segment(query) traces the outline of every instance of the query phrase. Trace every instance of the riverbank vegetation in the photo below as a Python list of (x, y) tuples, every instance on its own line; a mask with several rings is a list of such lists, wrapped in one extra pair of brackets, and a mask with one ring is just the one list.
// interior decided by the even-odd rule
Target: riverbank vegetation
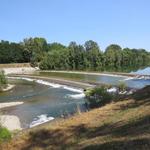
[(137, 49), (123, 48), (116, 44), (112, 44), (107, 47), (105, 51), (101, 49), (98, 44), (94, 41), (90, 40), (85, 42), (85, 44), (81, 45), (74, 42), (70, 42), (69, 46), (66, 46), (59, 43), (47, 43), (46, 39), (36, 37), (38, 38), (32, 38), (24, 39), (23, 42), (17, 43), (13, 43), (6, 41), (0, 41), (0, 63), (21, 63), (30, 62), (34, 67), (39, 65), (40, 69), (45, 70), (78, 70), (101, 71), (128, 71), (140, 68), (146, 66), (150, 64), (150, 53), (143, 49)]
[(0, 70), (0, 91), (4, 90), (2, 89), (5, 88), (6, 88), (8, 84), (8, 82), (3, 70)]
[(86, 104), (89, 108), (93, 108), (100, 107), (111, 102), (113, 98), (113, 94), (112, 94), (108, 92), (107, 91), (107, 87), (105, 86), (100, 86), (102, 87), (97, 87), (89, 89), (85, 92), (86, 98)]
[[(93, 88), (88, 88), (85, 92), (86, 100), (85, 98), (86, 102), (86, 106), (89, 108), (96, 108), (101, 107), (109, 103), (118, 101), (123, 98), (129, 96), (127, 95), (131, 95), (133, 93), (133, 89), (127, 88), (126, 84), (123, 82), (121, 82), (117, 85), (119, 86), (104, 85), (100, 85)], [(135, 88), (134, 91), (136, 91)]]
[(11, 139), (12, 136), (11, 133), (7, 128), (3, 127), (0, 125), (0, 143), (3, 142), (5, 142)]
[(132, 95), (127, 98), (123, 99), (119, 101), (108, 104), (100, 108), (94, 109), (88, 112), (82, 113), (78, 115), (73, 116), (67, 119), (55, 120), (52, 122), (44, 124), (28, 130), (23, 131), (15, 137), (9, 142), (2, 144), (0, 148), (3, 150), (17, 150), (21, 149), (25, 150), (32, 149), (76, 149), (89, 150), (93, 149), (116, 150), (134, 150), (149, 150), (150, 144), (150, 86), (148, 86), (139, 90)]

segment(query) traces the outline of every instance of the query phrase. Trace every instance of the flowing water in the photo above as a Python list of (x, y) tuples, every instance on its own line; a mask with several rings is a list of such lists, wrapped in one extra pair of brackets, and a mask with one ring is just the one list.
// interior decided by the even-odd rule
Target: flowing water
[[(9, 81), (17, 86), (9, 92), (0, 93), (0, 103), (5, 102), (12, 102), (19, 101), (24, 102), (24, 104), (4, 109), (3, 112), (9, 115), (15, 115), (19, 117), (21, 124), (23, 128), (30, 127), (34, 126), (53, 119), (59, 117), (64, 116), (75, 113), (79, 107), (82, 112), (86, 110), (85, 106), (84, 93), (82, 89), (78, 89), (73, 87), (71, 87), (64, 85), (56, 84), (46, 81), (38, 80), (38, 76), (42, 76), (58, 78), (68, 79), (86, 82), (95, 83), (101, 83), (117, 85), (121, 81), (125, 82), (129, 87), (137, 88), (141, 88), (147, 85), (150, 85), (150, 79), (144, 80), (146, 79), (137, 79), (129, 77), (118, 76), (96, 75), (79, 74), (69, 73), (44, 72), (39, 72), (35, 74), (37, 75), (37, 79), (35, 80), (28, 78), (10, 78)], [(133, 73), (137, 74), (145, 74), (150, 75), (150, 68), (149, 68), (135, 72)]]
[(16, 87), (10, 91), (2, 94), (0, 94), (0, 102), (9, 102), (22, 101), (25, 103), (24, 104), (9, 108), (3, 110), (3, 113), (14, 115), (18, 116), (21, 122), (23, 128), (40, 124), (41, 121), (45, 122), (54, 118), (75, 113), (77, 111), (77, 107), (80, 107), (81, 111), (85, 111), (84, 101), (84, 97), (83, 90), (63, 85), (55, 84), (46, 81), (40, 80), (32, 81), (32, 79), (25, 78), (23, 79), (11, 79), (10, 82), (15, 83)]
[(94, 83), (102, 83), (106, 84), (117, 85), (121, 82), (125, 82), (128, 87), (133, 88), (142, 88), (146, 86), (146, 85), (150, 85), (150, 79), (144, 80), (146, 79), (138, 79), (129, 77), (119, 76), (100, 75), (96, 75), (82, 74), (66, 73), (60, 72), (37, 72), (36, 74), (40, 76), (53, 77), (63, 78), (68, 79), (80, 81)]

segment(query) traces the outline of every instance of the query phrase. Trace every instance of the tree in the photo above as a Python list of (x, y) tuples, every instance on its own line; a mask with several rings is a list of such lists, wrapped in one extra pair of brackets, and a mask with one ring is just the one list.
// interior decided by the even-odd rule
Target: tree
[(71, 69), (76, 70), (83, 70), (84, 68), (84, 58), (85, 54), (84, 56), (85, 52), (84, 47), (81, 45), (77, 45), (76, 42), (71, 42), (68, 47), (69, 53), (69, 64), (71, 67)]
[(27, 53), (29, 54), (30, 58), (31, 64), (36, 64), (42, 60), (44, 56), (48, 49), (47, 46), (47, 42), (44, 38), (40, 38), (36, 37), (34, 38), (24, 39), (23, 43), (24, 49), (26, 52)]
[(47, 55), (45, 55), (45, 56), (41, 62), (39, 67), (42, 69), (47, 70), (45, 69), (50, 69), (50, 70), (54, 69), (58, 70), (58, 69), (62, 70), (69, 69), (69, 62), (68, 64), (69, 60), (68, 61), (69, 57), (69, 53), (68, 49), (64, 46), (57, 43), (52, 43), (54, 44), (49, 45), (49, 49)]
[(84, 46), (85, 46), (87, 61), (88, 66), (89, 64), (88, 68), (91, 70), (100, 70), (102, 66), (102, 52), (101, 52), (99, 47), (97, 43), (91, 40), (87, 41), (86, 41)]
[(100, 50), (99, 45), (94, 41), (90, 40), (86, 41), (84, 45), (80, 45), (75, 42), (70, 42), (69, 46), (66, 46), (60, 43), (55, 42), (53, 43), (47, 43), (46, 39), (38, 37), (33, 38), (27, 38), (22, 41), (24, 42), (16, 43), (12, 43), (8, 41), (0, 41), (0, 63), (19, 63), (30, 62), (31, 66), (36, 66), (40, 64), (40, 69), (50, 69), (73, 70), (81, 70), (104, 71), (130, 71), (150, 64), (150, 53), (143, 49), (134, 49), (126, 48), (122, 49), (118, 44), (114, 44), (109, 45), (104, 53)]
[(121, 67), (122, 57), (122, 49), (119, 45), (113, 44), (111, 44), (111, 45), (107, 47), (105, 51), (106, 63), (106, 67), (110, 68), (114, 69), (113, 68), (117, 69)]

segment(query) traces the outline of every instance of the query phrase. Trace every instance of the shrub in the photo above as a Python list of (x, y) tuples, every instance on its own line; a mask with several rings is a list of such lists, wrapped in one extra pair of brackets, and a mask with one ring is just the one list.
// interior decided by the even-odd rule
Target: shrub
[(5, 141), (11, 139), (11, 133), (7, 128), (1, 127), (0, 128), (0, 141)]
[(125, 82), (119, 82), (118, 87), (120, 91), (125, 91), (127, 87), (127, 86)]
[(49, 67), (47, 59), (45, 58), (40, 62), (39, 67), (41, 70), (48, 70), (49, 69), (48, 65)]
[(0, 71), (0, 92), (1, 90), (1, 89), (5, 87), (5, 85), (6, 87), (8, 82), (4, 73), (4, 71)]
[(1, 72), (0, 70), (0, 85), (4, 85), (7, 84), (7, 80), (5, 76), (3, 69)]
[(110, 102), (111, 102), (111, 101), (113, 97), (110, 93), (107, 92), (107, 88), (104, 86), (100, 86), (102, 87), (96, 87), (92, 89), (88, 89), (85, 93), (86, 97), (86, 103), (90, 108), (94, 108), (102, 106)]

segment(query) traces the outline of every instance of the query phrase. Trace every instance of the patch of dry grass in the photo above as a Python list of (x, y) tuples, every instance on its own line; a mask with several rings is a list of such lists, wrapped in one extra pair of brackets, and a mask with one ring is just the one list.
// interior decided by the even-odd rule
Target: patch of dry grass
[(0, 68), (11, 68), (24, 67), (31, 67), (30, 64), (31, 63), (12, 63), (8, 64), (0, 64)]

